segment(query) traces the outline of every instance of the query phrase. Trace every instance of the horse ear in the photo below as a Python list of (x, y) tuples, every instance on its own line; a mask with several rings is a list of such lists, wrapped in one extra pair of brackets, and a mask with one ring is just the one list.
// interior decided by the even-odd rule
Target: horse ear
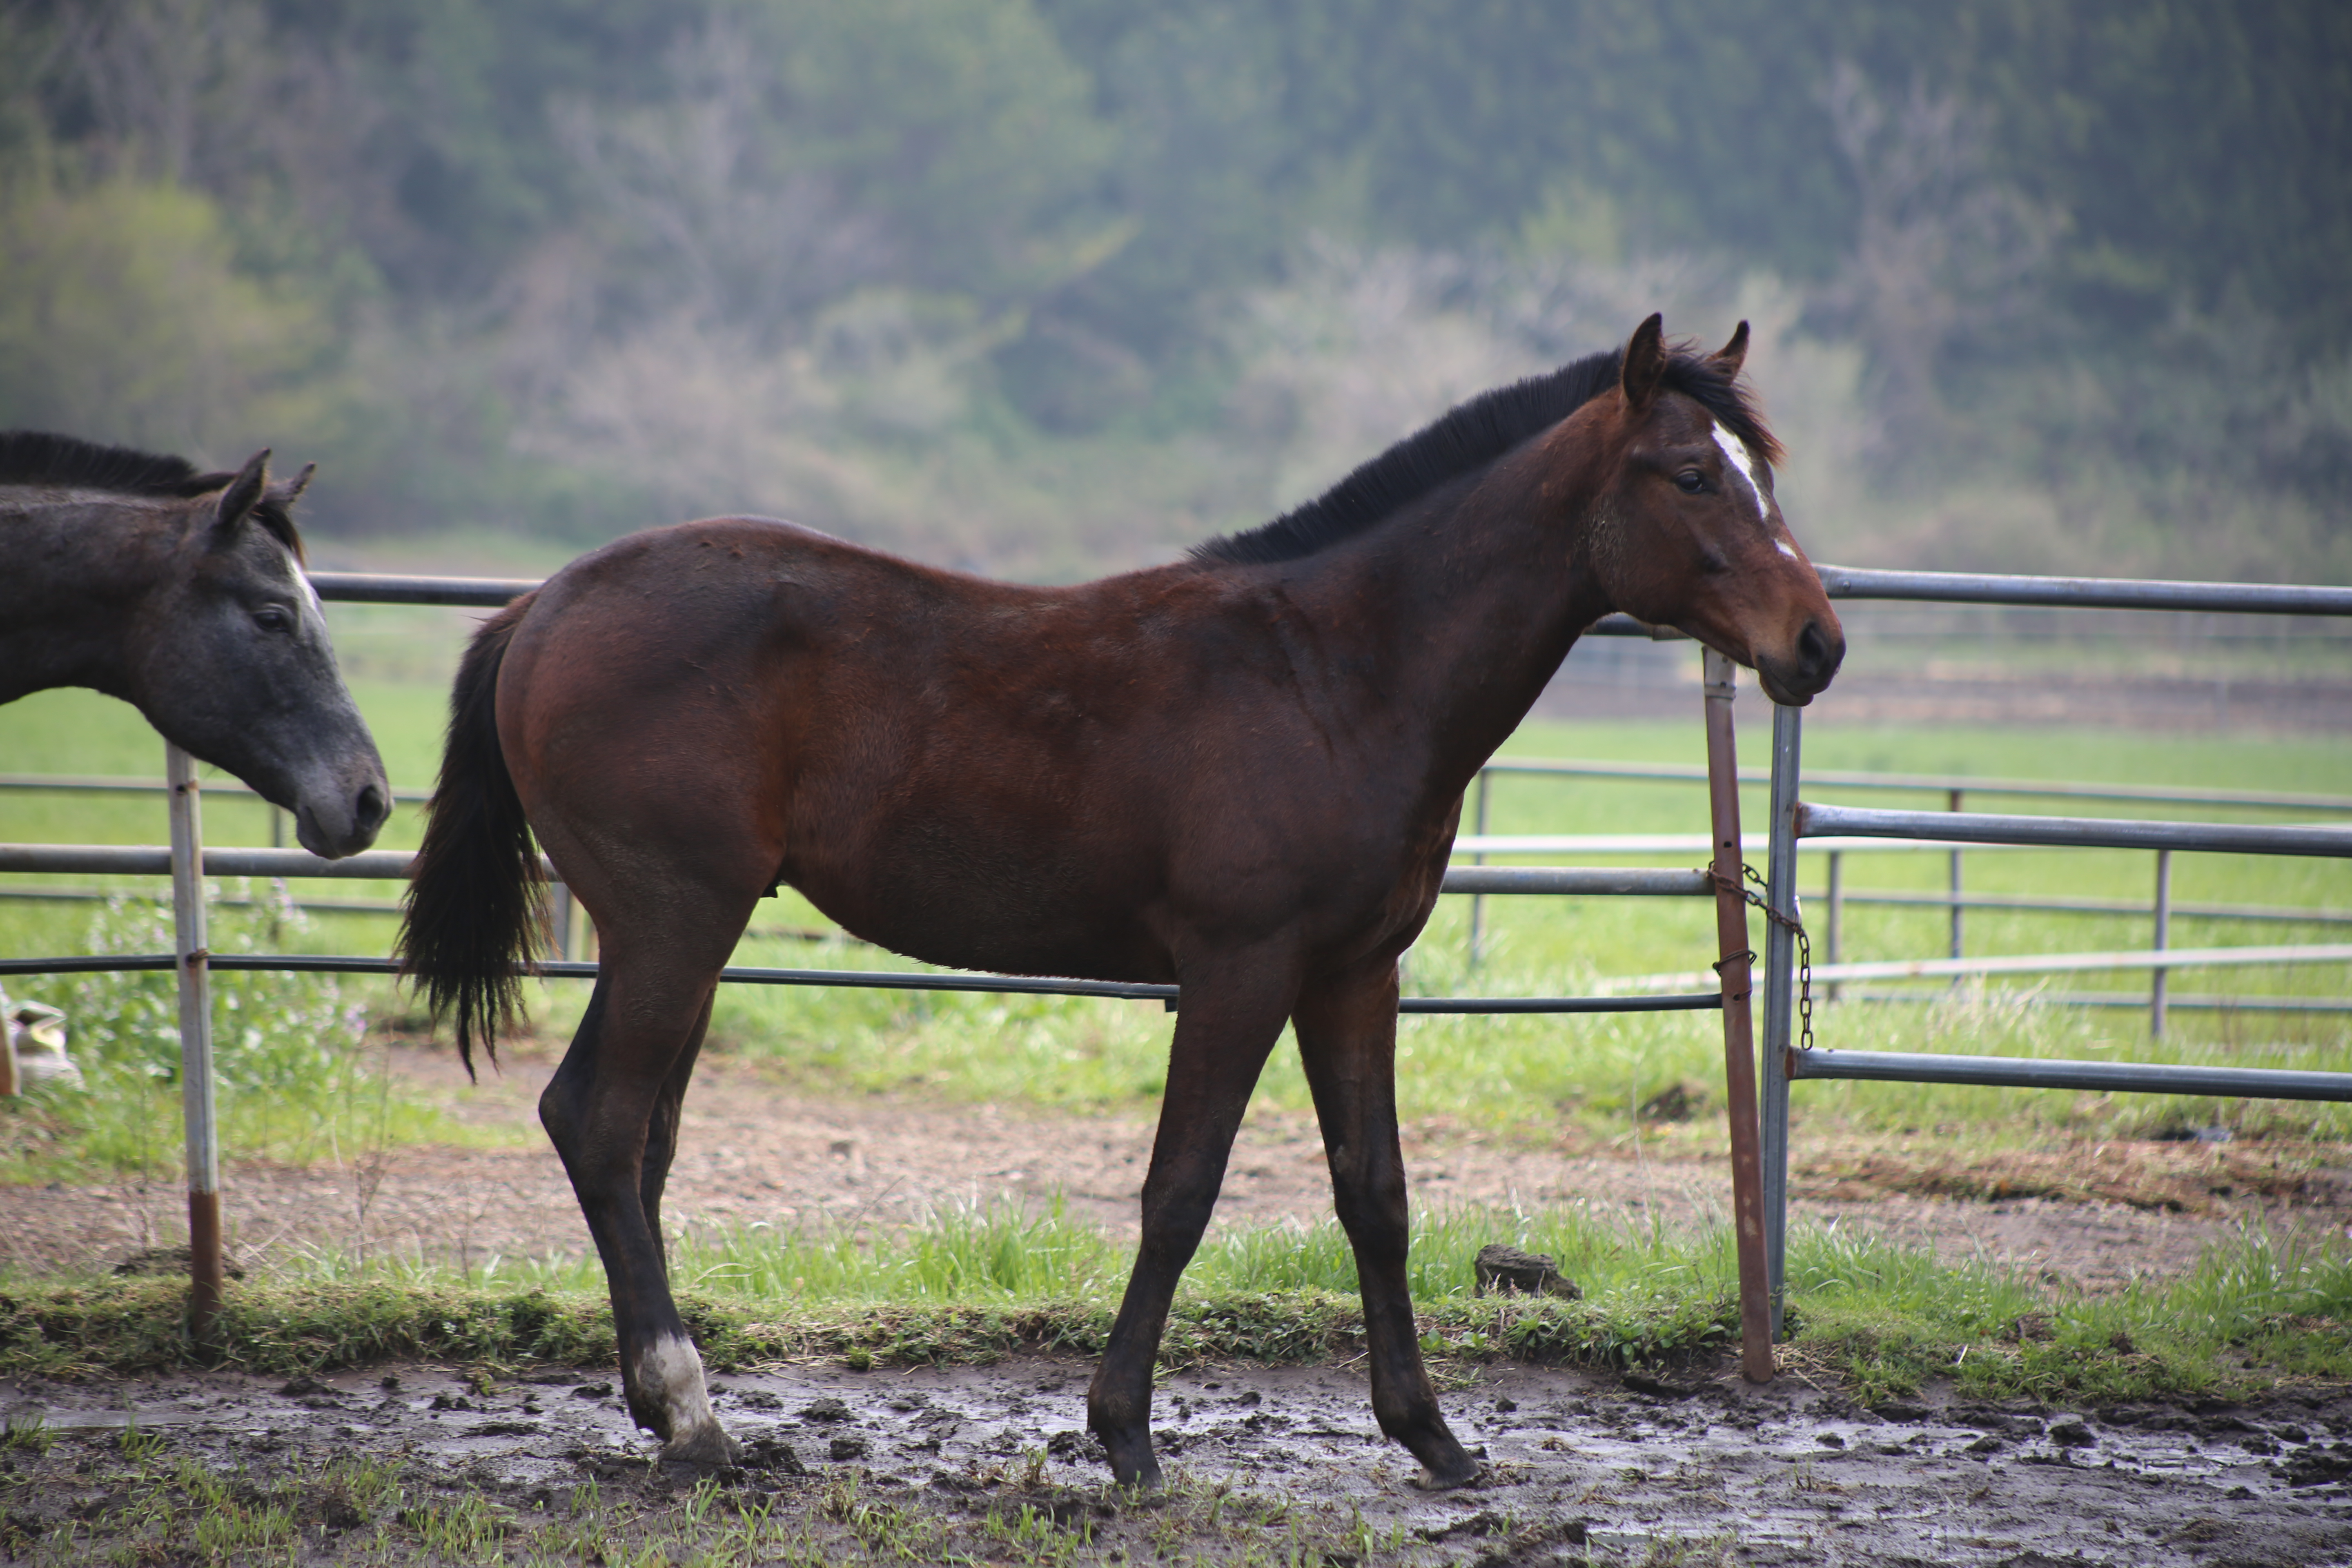
[(1654, 312), (1636, 329), (1623, 352), (1620, 382), (1629, 412), (1637, 416), (1645, 414), (1662, 382), (1665, 364), (1662, 315)]
[(289, 509), (307, 489), (315, 474), (317, 464), (310, 463), (292, 480), (282, 480), (267, 488), (267, 498), (281, 509)]
[(253, 455), (221, 495), (212, 532), (215, 546), (226, 544), (265, 497), (268, 489), (268, 460), (271, 452), (266, 448)]
[(1743, 319), (1738, 325), (1730, 340), (1724, 347), (1710, 357), (1711, 363), (1720, 366), (1727, 376), (1736, 377), (1744, 363), (1749, 343), (1749, 323)]

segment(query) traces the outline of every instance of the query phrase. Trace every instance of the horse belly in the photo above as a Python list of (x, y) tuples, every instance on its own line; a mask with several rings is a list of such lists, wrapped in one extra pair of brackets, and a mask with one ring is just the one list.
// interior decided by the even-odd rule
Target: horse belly
[(1001, 864), (985, 869), (964, 865), (946, 876), (936, 860), (887, 856), (869, 867), (864, 882), (853, 888), (824, 875), (788, 878), (816, 907), (855, 936), (920, 962), (964, 969), (1125, 981), (1163, 981), (1172, 978), (1171, 967), (1136, 913), (1078, 893), (1037, 867)]

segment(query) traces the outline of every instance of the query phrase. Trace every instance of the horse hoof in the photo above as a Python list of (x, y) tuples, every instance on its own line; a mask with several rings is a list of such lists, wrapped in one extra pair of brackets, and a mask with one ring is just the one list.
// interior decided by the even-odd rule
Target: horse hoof
[(679, 1435), (664, 1445), (657, 1455), (662, 1464), (719, 1468), (738, 1465), (743, 1450), (714, 1422)]
[(1139, 1445), (1106, 1446), (1109, 1450), (1115, 1485), (1138, 1492), (1158, 1492), (1164, 1485), (1161, 1469), (1147, 1438)]
[(1486, 1479), (1486, 1468), (1465, 1452), (1456, 1455), (1459, 1463), (1449, 1462), (1442, 1468), (1426, 1465), (1411, 1483), (1417, 1489), (1427, 1491), (1445, 1491), (1475, 1486)]

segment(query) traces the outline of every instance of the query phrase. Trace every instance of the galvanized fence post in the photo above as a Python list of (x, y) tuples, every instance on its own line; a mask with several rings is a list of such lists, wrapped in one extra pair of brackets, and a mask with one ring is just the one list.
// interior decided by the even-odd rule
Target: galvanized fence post
[[(1841, 962), (1843, 917), (1844, 900), (1843, 879), (1843, 851), (1832, 850), (1827, 854), (1826, 910), (1824, 938), (1824, 963), (1833, 966)], [(1837, 983), (1830, 983), (1825, 989), (1826, 999), (1836, 1000), (1841, 991)], [(1774, 782), (1777, 802), (1780, 781), (1776, 774)], [(1794, 789), (1791, 785), (1791, 803), (1793, 807)]]
[(194, 759), (177, 746), (166, 742), (166, 769), (171, 795), (171, 851), (188, 1192), (190, 1271), (189, 1324), (192, 1337), (201, 1343), (211, 1340), (223, 1300), (224, 1275), (215, 1099), (209, 995), (209, 956), (202, 858), (200, 788)]
[[(2160, 848), (2157, 853), (2152, 950), (2160, 952), (2168, 948), (2171, 910), (2172, 850)], [(2166, 1029), (2168, 1000), (2168, 970), (2160, 967), (2152, 971), (2150, 1031), (2152, 1038), (2162, 1038)]]
[(1751, 1383), (1768, 1383), (1774, 1375), (1773, 1337), (1766, 1263), (1766, 1219), (1760, 1174), (1751, 997), (1754, 954), (1748, 943), (1739, 811), (1738, 764), (1732, 714), (1736, 667), (1729, 658), (1708, 648), (1704, 655), (1704, 687), (1712, 832), (1727, 1075), (1727, 1111), (1731, 1146), (1735, 1229), (1740, 1288), (1743, 1375)]
[[(1777, 1342), (1783, 1331), (1789, 1146), (1789, 1067), (1796, 976), (1794, 933), (1778, 921), (1768, 921), (1765, 933), (1765, 1016), (1761, 1068), (1761, 1180), (1771, 1332)], [(1792, 921), (1799, 918), (1795, 817), (1801, 783), (1801, 710), (1775, 705), (1768, 852), (1767, 901), (1772, 910)]]
[[(1963, 937), (1964, 921), (1962, 851), (1956, 846), (1949, 853), (1949, 957), (1956, 960), (1964, 956)], [(1948, 793), (1949, 810), (1957, 814), (1963, 810), (1963, 790), (1954, 787)], [(1956, 975), (1951, 984), (1957, 987), (1964, 983)]]

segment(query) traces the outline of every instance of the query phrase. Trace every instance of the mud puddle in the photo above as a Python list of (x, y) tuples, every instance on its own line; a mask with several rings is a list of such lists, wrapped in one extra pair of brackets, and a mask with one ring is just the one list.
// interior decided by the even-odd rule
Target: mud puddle
[(976, 1558), (993, 1562), (1661, 1563), (2319, 1564), (2352, 1562), (2352, 1395), (2330, 1390), (2247, 1406), (2161, 1405), (2104, 1410), (1991, 1408), (1938, 1397), (1861, 1411), (1790, 1376), (1761, 1391), (1728, 1376), (1684, 1385), (1512, 1365), (1484, 1369), (1445, 1400), (1457, 1432), (1488, 1461), (1486, 1482), (1450, 1495), (1418, 1491), (1403, 1451), (1377, 1437), (1360, 1367), (1224, 1368), (1169, 1376), (1156, 1404), (1170, 1496), (1141, 1504), (1112, 1491), (1083, 1421), (1089, 1363), (1034, 1357), (974, 1370), (797, 1368), (716, 1379), (715, 1405), (747, 1450), (743, 1468), (714, 1476), (666, 1473), (620, 1405), (612, 1372), (545, 1372), (493, 1383), (415, 1364), (287, 1381), (205, 1373), (104, 1383), (0, 1384), (9, 1435), (0, 1457), (0, 1548), (11, 1561), (84, 1562), (110, 1544), (121, 1562), (199, 1561), (196, 1512), (236, 1505), (284, 1511), (277, 1529), (296, 1561), (439, 1561), (452, 1556), (444, 1513), (474, 1520), (483, 1561), (604, 1561), (581, 1523), (586, 1507), (622, 1536), (683, 1556), (727, 1552), (693, 1531), (754, 1531), (740, 1548), (756, 1561)]

